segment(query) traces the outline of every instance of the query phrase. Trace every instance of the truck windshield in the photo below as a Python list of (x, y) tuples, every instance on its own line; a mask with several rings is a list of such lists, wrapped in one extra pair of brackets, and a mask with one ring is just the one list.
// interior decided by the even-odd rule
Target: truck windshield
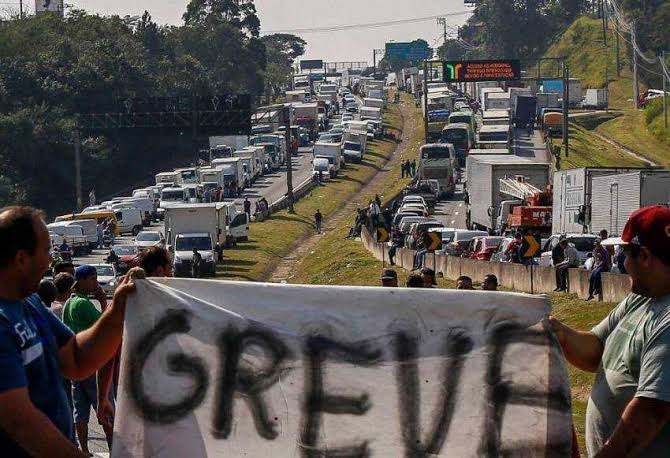
[(470, 124), (471, 120), (472, 119), (468, 116), (454, 116), (450, 118), (449, 122), (452, 123), (461, 123)]
[(176, 241), (175, 248), (178, 251), (191, 251), (195, 248), (200, 251), (212, 251), (212, 243), (210, 237), (200, 236), (196, 237), (178, 237)]
[(351, 142), (345, 142), (344, 147), (345, 150), (356, 151), (360, 151), (361, 149), (361, 145), (357, 143)]
[(222, 158), (228, 158), (232, 157), (232, 148), (226, 147), (216, 147), (211, 149), (211, 156), (212, 160)]
[(423, 148), (421, 151), (422, 159), (450, 159), (450, 153), (449, 148), (445, 147), (430, 147), (428, 148)]
[(197, 176), (197, 174), (196, 170), (192, 169), (193, 170), (188, 170), (182, 171), (180, 172), (182, 179), (182, 180), (187, 181), (192, 180), (196, 180)]
[(455, 148), (463, 149), (469, 147), (469, 135), (467, 129), (463, 128), (446, 128), (442, 133), (441, 141), (444, 143), (449, 143), (453, 144)]
[(330, 164), (334, 164), (334, 158), (332, 157), (322, 157), (323, 159), (327, 159), (329, 163)]
[(182, 190), (178, 190), (180, 191), (174, 190), (176, 191), (163, 191), (161, 194), (161, 200), (166, 201), (180, 201), (184, 199), (184, 191)]

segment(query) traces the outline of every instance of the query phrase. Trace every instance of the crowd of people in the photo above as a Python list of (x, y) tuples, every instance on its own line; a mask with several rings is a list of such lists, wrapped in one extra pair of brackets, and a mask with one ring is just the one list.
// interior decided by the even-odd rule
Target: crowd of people
[(406, 178), (404, 177), (412, 178), (416, 176), (417, 168), (417, 164), (416, 160), (407, 160), (401, 163), (401, 178)]
[[(114, 400), (118, 388), (118, 366), (126, 304), (138, 278), (170, 276), (172, 263), (168, 252), (162, 248), (151, 248), (142, 254), (141, 269), (131, 271), (121, 279), (111, 301), (101, 292), (94, 267), (86, 265), (76, 267), (70, 262), (62, 262), (53, 267), (53, 280), (42, 280), (51, 262), (51, 243), (42, 212), (28, 207), (8, 207), (0, 210), (0, 456), (15, 457), (88, 456), (87, 432), (89, 411), (94, 409), (112, 447), (111, 429), (114, 421)], [(632, 456), (665, 457), (670, 446), (670, 261), (670, 208), (650, 207), (635, 212), (630, 218), (618, 243), (622, 248), (624, 266), (631, 279), (631, 293), (590, 331), (575, 330), (551, 316), (549, 322), (568, 362), (581, 370), (596, 373), (586, 412), (586, 441), (588, 455), (599, 458)], [(423, 269), (420, 274), (412, 274), (407, 281), (408, 288), (434, 288), (437, 282), (432, 269)], [(382, 275), (382, 286), (398, 287), (398, 277), (394, 269), (385, 269)], [(483, 279), (482, 290), (497, 290), (497, 279), (491, 274)], [(473, 290), (472, 278), (460, 277), (456, 288), (463, 290)], [(572, 256), (563, 243), (564, 255), (569, 261)]]

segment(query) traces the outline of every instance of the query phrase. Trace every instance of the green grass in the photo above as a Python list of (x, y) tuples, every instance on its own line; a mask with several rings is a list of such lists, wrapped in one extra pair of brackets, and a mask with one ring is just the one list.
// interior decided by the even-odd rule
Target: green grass
[[(295, 205), (295, 213), (291, 214), (286, 210), (276, 213), (265, 221), (251, 224), (248, 242), (238, 244), (235, 248), (226, 250), (223, 264), (218, 268), (217, 277), (230, 280), (265, 281), (280, 262), (283, 257), (289, 254), (295, 243), (313, 233), (313, 216), (318, 208), (326, 219), (334, 213), (362, 188), (378, 171), (397, 146), (395, 140), (382, 139), (369, 143), (365, 159), (362, 164), (348, 164), (340, 173), (337, 179), (328, 181), (325, 186), (317, 187), (308, 195), (298, 201)], [(386, 129), (399, 137), (402, 130), (402, 122), (398, 105), (390, 104), (385, 114)], [(404, 98), (404, 103), (410, 103), (409, 98)]]
[[(569, 129), (570, 135), (570, 150), (567, 158), (564, 149), (562, 149), (560, 165), (561, 169), (567, 169), (583, 167), (642, 167), (646, 165), (644, 162), (629, 155), (617, 148), (598, 138), (585, 128), (575, 123), (570, 123)], [(561, 139), (554, 139), (554, 144), (560, 144)]]

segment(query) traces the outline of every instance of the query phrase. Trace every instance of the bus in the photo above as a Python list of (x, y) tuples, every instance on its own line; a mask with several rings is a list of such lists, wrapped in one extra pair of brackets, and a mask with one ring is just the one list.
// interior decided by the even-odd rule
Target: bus
[(465, 159), (470, 149), (474, 148), (474, 135), (469, 124), (459, 123), (446, 125), (442, 131), (440, 143), (452, 144), (455, 149), (455, 155), (458, 162), (461, 167), (465, 167)]
[(455, 167), (455, 160), (456, 154), (453, 144), (437, 143), (435, 144), (425, 144), (420, 148), (419, 163), (419, 175), (421, 180), (429, 180), (433, 179), (438, 181), (440, 188), (442, 194), (447, 197), (453, 196), (455, 191), (456, 183), (454, 171)]

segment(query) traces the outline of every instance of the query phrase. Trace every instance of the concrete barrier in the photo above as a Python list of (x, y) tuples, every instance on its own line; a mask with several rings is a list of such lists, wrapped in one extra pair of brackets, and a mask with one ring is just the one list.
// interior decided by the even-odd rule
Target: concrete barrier
[(569, 269), (568, 281), (569, 283), (568, 288), (570, 293), (575, 294), (581, 299), (588, 299), (589, 282), (590, 272), (583, 269)]
[(552, 293), (557, 286), (556, 281), (555, 269), (553, 267), (535, 266), (533, 268), (533, 284), (534, 293)]
[(411, 271), (413, 267), (413, 264), (415, 251), (404, 248), (398, 249), (398, 253), (397, 257), (401, 259), (401, 267), (406, 270)]
[(530, 293), (532, 290), (531, 274), (531, 270), (529, 266), (518, 264), (507, 263), (504, 268), (509, 271), (509, 273), (512, 277), (514, 285), (512, 289), (519, 292), (523, 292)]
[(603, 300), (607, 302), (620, 302), (630, 294), (630, 277), (627, 275), (612, 273), (603, 273), (602, 278)]

